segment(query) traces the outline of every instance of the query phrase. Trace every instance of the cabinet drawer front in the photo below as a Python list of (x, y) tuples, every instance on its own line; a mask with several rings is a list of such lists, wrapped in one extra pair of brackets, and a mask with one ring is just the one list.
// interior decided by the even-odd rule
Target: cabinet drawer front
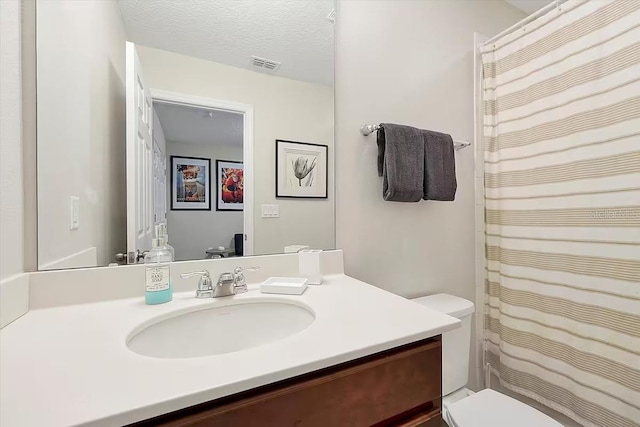
[(441, 388), (441, 344), (438, 338), (402, 347), (280, 383), (262, 388), (260, 393), (246, 396), (215, 407), (215, 402), (186, 410), (183, 416), (169, 420), (158, 419), (153, 425), (174, 426), (241, 427), (285, 427), (289, 426), (304, 427), (350, 427), (400, 424), (395, 421), (419, 407), (431, 406), (439, 419)]
[(419, 413), (413, 416), (406, 420), (401, 421), (396, 424), (392, 424), (393, 427), (448, 427), (442, 419), (441, 414), (441, 407), (437, 407), (426, 413)]

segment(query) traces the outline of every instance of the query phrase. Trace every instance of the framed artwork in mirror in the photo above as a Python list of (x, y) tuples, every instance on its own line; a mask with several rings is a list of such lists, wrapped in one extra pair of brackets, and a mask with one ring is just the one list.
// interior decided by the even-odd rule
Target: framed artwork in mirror
[(244, 205), (244, 167), (242, 162), (232, 161), (216, 160), (216, 211), (243, 211)]
[(171, 156), (171, 210), (211, 210), (211, 179), (210, 170), (211, 159), (192, 157)]
[(327, 198), (328, 178), (328, 146), (319, 144), (281, 140), (276, 140), (276, 197), (285, 198)]

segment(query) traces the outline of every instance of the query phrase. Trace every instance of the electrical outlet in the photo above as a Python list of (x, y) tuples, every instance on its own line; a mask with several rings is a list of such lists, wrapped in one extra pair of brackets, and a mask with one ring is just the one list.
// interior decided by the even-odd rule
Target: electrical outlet
[(262, 218), (278, 218), (279, 216), (279, 205), (278, 205), (265, 204), (261, 205)]
[(79, 197), (71, 196), (70, 199), (70, 230), (79, 230)]

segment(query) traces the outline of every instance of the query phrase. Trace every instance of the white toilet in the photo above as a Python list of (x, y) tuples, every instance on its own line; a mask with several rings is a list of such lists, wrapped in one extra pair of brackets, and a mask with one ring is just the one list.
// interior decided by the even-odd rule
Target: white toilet
[(444, 333), (442, 337), (442, 368), (443, 418), (450, 427), (562, 427), (562, 425), (541, 412), (519, 401), (491, 389), (487, 389), (475, 393), (465, 387), (468, 379), (471, 321), (474, 310), (474, 304), (467, 300), (447, 294), (438, 294), (413, 299), (413, 301), (430, 309), (444, 313), (462, 320), (462, 327), (453, 331)]

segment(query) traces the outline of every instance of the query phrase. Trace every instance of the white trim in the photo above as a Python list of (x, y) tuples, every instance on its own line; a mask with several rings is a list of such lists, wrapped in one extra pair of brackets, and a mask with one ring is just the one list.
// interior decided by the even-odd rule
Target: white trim
[(244, 256), (254, 255), (254, 192), (255, 188), (254, 181), (254, 168), (253, 161), (254, 157), (253, 142), (253, 107), (249, 105), (244, 112), (245, 118), (243, 132), (243, 149), (244, 177), (245, 185), (248, 183), (250, 191), (244, 193), (244, 228), (245, 240), (243, 246)]
[[(135, 221), (135, 217), (130, 214), (130, 210), (135, 206), (136, 198), (135, 191), (130, 191), (130, 183), (135, 183), (135, 145), (129, 142), (135, 140), (135, 115), (127, 112), (135, 111), (135, 104), (133, 88), (135, 88), (135, 45), (131, 42), (126, 41), (126, 46), (125, 69), (125, 137), (125, 162), (126, 174), (125, 178), (126, 186), (126, 204), (127, 208), (125, 238), (127, 251), (135, 251), (136, 247), (135, 233), (130, 230), (136, 230), (137, 226)], [(43, 269), (40, 265), (38, 269)]]
[(213, 109), (240, 113), (244, 115), (243, 140), (243, 151), (244, 179), (245, 185), (249, 190), (244, 192), (244, 225), (243, 225), (245, 237), (244, 246), (244, 256), (249, 256), (254, 255), (254, 192), (253, 147), (253, 105), (240, 103), (229, 101), (184, 94), (151, 88), (150, 91), (153, 101), (159, 101), (165, 103), (204, 107)]

